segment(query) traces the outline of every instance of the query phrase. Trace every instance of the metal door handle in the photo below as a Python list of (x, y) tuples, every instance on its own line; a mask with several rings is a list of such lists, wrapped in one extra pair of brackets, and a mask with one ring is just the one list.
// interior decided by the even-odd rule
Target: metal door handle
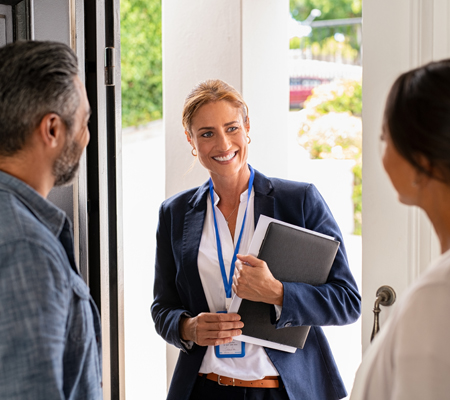
[(376, 298), (373, 311), (374, 315), (374, 323), (371, 338), (371, 342), (379, 331), (380, 327), (379, 320), (379, 313), (381, 312), (380, 305), (385, 306), (390, 306), (395, 303), (396, 298), (396, 294), (393, 288), (386, 285), (379, 288), (376, 293)]

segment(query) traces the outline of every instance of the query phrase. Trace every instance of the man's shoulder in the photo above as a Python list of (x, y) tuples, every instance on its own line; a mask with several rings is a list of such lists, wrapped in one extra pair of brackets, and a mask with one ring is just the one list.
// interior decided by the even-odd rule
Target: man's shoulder
[(0, 203), (2, 206), (0, 212), (0, 246), (8, 243), (17, 242), (27, 242), (31, 241), (36, 243), (46, 244), (47, 246), (53, 242), (56, 243), (57, 239), (50, 231), (33, 213), (30, 209), (15, 196), (9, 192), (0, 191)]
[(0, 191), (0, 203), (2, 207), (0, 211), (0, 271), (5, 282), (11, 282), (11, 286), (19, 286), (21, 277), (26, 276), (30, 282), (40, 282), (39, 287), (47, 287), (44, 283), (47, 279), (52, 287), (58, 287), (64, 292), (68, 286), (70, 279), (70, 265), (59, 239), (35, 216), (31, 210), (12, 194), (6, 194)]

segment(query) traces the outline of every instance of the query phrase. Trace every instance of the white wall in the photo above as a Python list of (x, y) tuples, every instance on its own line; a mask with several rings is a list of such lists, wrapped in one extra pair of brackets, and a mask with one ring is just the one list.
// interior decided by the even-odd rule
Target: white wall
[[(190, 153), (191, 149), (186, 140), (181, 122), (181, 116), (184, 99), (195, 84), (206, 79), (219, 78), (232, 85), (241, 92), (248, 103), (251, 122), (250, 134), (251, 138), (249, 162), (266, 174), (285, 177), (287, 173), (287, 118), (289, 87), (287, 68), (288, 48), (287, 21), (289, 10), (288, 0), (173, 0), (163, 2), (163, 87), (164, 127), (166, 138), (166, 197), (185, 189), (200, 185), (208, 178), (207, 173), (198, 163), (190, 173), (186, 173), (194, 159)], [(168, 383), (171, 377), (177, 353), (172, 346), (168, 346)]]
[(289, 14), (288, 1), (272, 0), (243, 0), (242, 5), (242, 94), (248, 105), (251, 127), (250, 134), (252, 141), (250, 145), (249, 162), (267, 176), (274, 176), (287, 179), (288, 169), (288, 129), (287, 110), (289, 110), (288, 39), (287, 21)]
[(195, 158), (191, 154), (191, 148), (186, 140), (181, 120), (182, 111), (185, 97), (198, 82), (208, 79), (220, 78), (241, 91), (242, 68), (241, 55), (241, 0), (173, 0), (163, 2), (163, 106), (166, 141), (166, 195), (170, 196), (182, 190), (201, 185), (207, 178), (207, 173), (198, 163), (192, 171), (186, 174)]

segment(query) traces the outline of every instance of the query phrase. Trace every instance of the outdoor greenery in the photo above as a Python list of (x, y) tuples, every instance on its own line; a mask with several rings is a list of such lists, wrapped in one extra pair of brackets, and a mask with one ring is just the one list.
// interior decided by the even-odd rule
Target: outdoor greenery
[(322, 103), (317, 104), (316, 108), (319, 113), (323, 114), (331, 112), (348, 112), (355, 116), (361, 116), (362, 110), (362, 87), (361, 82), (355, 81), (342, 81), (337, 90), (331, 90), (331, 94), (332, 98)]
[(312, 9), (319, 9), (322, 14), (316, 20), (342, 19), (343, 18), (360, 17), (362, 10), (362, 0), (290, 0), (290, 10), (293, 17), (300, 21), (306, 19), (310, 13)]
[[(360, 25), (344, 25), (340, 26), (313, 28), (310, 36), (301, 38), (294, 38), (290, 40), (290, 49), (306, 48), (310, 48), (315, 59), (324, 59), (326, 56), (340, 52), (343, 59), (354, 62), (358, 62), (360, 49)], [(322, 14), (313, 21), (336, 19), (358, 18), (362, 16), (362, 0), (290, 0), (290, 10), (292, 17), (299, 21), (303, 21), (307, 19), (313, 9), (318, 9)], [(334, 36), (337, 33), (342, 33), (345, 37), (344, 42), (340, 43), (335, 41)]]
[(357, 235), (361, 235), (362, 231), (362, 163), (360, 158), (359, 160), (355, 165), (353, 169), (354, 179), (354, 187), (352, 197), (354, 208), (354, 217), (355, 229), (354, 233)]
[(150, 121), (162, 118), (162, 51), (161, 28), (161, 0), (120, 0), (121, 26), (121, 74), (122, 102), (122, 119), (123, 127), (134, 126), (144, 124)]
[(352, 170), (354, 176), (354, 187), (353, 194), (355, 234), (361, 234), (362, 186), (362, 125), (361, 121), (362, 101), (362, 89), (361, 82), (341, 80), (322, 85), (315, 88), (312, 94), (305, 103), (304, 108), (301, 112), (302, 118), (299, 134), (299, 144), (308, 151), (312, 159), (348, 159), (356, 161)]

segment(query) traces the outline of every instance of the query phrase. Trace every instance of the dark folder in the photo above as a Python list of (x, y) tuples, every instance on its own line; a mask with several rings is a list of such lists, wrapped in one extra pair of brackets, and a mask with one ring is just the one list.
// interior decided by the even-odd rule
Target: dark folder
[[(276, 279), (287, 282), (301, 282), (313, 285), (319, 285), (325, 283), (337, 252), (340, 243), (333, 239), (302, 228), (297, 229), (271, 221), (268, 227), (257, 258), (264, 260)], [(254, 302), (243, 299), (238, 312), (241, 316), (244, 326), (241, 334), (303, 349), (310, 327), (308, 326), (277, 328), (271, 323), (271, 305), (260, 302)], [(299, 307), (314, 307), (314, 305), (306, 304), (299, 304)]]

